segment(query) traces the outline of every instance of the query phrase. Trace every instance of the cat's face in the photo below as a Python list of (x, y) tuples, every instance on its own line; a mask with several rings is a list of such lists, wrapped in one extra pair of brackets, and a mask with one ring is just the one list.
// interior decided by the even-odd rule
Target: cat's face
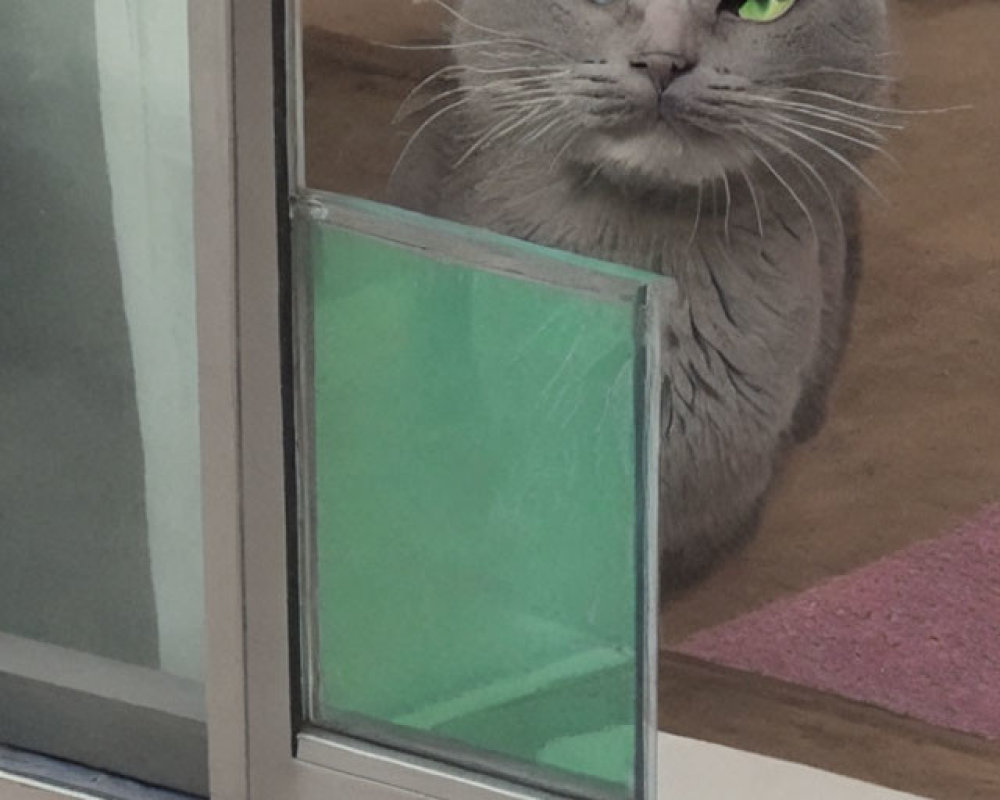
[(866, 107), (880, 102), (886, 87), (880, 76), (886, 53), (885, 0), (462, 0), (454, 33), (455, 52), (469, 110), (484, 124), (476, 146), (481, 149), (503, 142), (550, 151), (554, 159), (625, 182), (695, 184), (764, 161), (795, 157), (811, 163), (831, 159), (830, 149), (852, 159), (880, 135), (875, 111)]

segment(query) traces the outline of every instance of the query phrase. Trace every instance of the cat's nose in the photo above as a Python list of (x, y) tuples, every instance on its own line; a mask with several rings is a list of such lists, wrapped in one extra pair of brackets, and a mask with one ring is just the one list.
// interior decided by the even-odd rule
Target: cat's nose
[(659, 93), (663, 93), (673, 81), (676, 78), (690, 71), (695, 66), (692, 61), (678, 54), (665, 52), (638, 53), (630, 59), (630, 66), (634, 69), (645, 73)]

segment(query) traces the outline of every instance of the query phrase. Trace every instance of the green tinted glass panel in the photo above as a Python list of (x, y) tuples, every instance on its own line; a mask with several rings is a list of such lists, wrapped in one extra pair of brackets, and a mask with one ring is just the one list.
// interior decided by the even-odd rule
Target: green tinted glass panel
[[(307, 544), (309, 571), (306, 622), (311, 640), (311, 717), (322, 726), (584, 796), (637, 798), (641, 782), (646, 701), (644, 592), (647, 542), (645, 413), (649, 399), (645, 380), (648, 277), (437, 223), (394, 212), (368, 212), (408, 243), (423, 224), (427, 241), (409, 247), (337, 220), (337, 206), (326, 221), (316, 212), (300, 222), (300, 252), (311, 282), (314, 535)], [(470, 261), (433, 252), (440, 241)]]

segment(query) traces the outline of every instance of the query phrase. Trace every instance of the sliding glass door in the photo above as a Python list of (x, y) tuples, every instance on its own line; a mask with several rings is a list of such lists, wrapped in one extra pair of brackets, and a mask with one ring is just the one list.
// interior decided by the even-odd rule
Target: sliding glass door
[(0, 5), (0, 115), (0, 454), (0, 742), (196, 793), (207, 791), (202, 654), (203, 592), (192, 198), (192, 156), (186, 3), (181, 0), (4, 0)]
[[(302, 69), (309, 41), (358, 45), (359, 6), (332, 1), (307, 8), (256, 0), (0, 0), (0, 278), (0, 788), (49, 785), (128, 798), (137, 788), (121, 779), (227, 800), (578, 798), (582, 800), (650, 800), (654, 792), (655, 556), (659, 331), (672, 286), (660, 277), (397, 209), (353, 179), (388, 173), (384, 155), (403, 142), (364, 110), (366, 65), (344, 58), (315, 84)], [(349, 140), (385, 144), (379, 157), (315, 138), (322, 119), (353, 128)], [(393, 37), (399, 4), (385, 3), (360, 16)], [(345, 177), (341, 185), (311, 178), (307, 153)], [(350, 90), (320, 115), (310, 86)], [(376, 63), (401, 90), (412, 77), (378, 56)]]

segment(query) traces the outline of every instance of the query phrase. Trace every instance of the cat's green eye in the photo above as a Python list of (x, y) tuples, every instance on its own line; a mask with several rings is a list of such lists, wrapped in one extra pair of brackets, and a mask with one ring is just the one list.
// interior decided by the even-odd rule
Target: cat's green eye
[(756, 22), (770, 22), (778, 19), (788, 12), (797, 0), (745, 0), (738, 6), (737, 13), (741, 19)]

